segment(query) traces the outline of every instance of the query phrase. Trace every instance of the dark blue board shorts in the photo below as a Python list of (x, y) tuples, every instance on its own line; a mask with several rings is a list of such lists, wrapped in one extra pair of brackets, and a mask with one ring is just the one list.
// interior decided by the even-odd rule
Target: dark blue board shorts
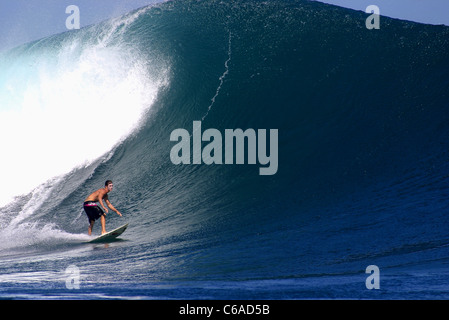
[(98, 206), (96, 202), (90, 201), (86, 201), (83, 206), (86, 213), (88, 217), (89, 221), (89, 223), (98, 219), (103, 215), (105, 215), (103, 210)]

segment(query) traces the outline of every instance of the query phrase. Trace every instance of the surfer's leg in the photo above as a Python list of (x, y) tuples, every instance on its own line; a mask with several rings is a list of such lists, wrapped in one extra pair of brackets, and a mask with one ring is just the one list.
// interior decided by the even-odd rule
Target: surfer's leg
[(94, 226), (95, 220), (91, 220), (90, 223), (89, 227), (88, 228), (88, 235), (90, 236), (92, 232), (93, 226)]
[(100, 218), (102, 229), (102, 234), (105, 234), (106, 233), (105, 224), (105, 216), (104, 214), (100, 216)]

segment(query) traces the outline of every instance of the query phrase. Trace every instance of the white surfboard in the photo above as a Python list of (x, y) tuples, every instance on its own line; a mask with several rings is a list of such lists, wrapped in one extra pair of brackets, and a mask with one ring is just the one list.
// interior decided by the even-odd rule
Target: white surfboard
[(87, 242), (91, 243), (102, 242), (106, 242), (114, 239), (121, 235), (126, 229), (128, 227), (128, 223), (124, 225), (106, 233), (95, 238)]

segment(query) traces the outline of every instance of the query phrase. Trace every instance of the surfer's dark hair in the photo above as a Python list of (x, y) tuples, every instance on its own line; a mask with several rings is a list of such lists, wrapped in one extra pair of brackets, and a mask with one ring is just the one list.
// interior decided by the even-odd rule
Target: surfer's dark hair
[(114, 183), (110, 180), (107, 180), (105, 183), (105, 187), (108, 186), (108, 185)]

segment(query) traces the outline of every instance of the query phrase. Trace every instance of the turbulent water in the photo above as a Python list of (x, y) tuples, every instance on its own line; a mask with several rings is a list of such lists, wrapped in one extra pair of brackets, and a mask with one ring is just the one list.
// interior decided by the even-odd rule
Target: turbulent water
[[(308, 1), (213, 1), (173, 1), (147, 7), (102, 23), (30, 43), (0, 54), (0, 148), (4, 151), (0, 161), (0, 298), (72, 298), (221, 299), (388, 298), (449, 299), (448, 152), (449, 27), (412, 23), (381, 17), (381, 30), (367, 30), (364, 13)], [(186, 129), (194, 139), (193, 121), (201, 121), (202, 130), (215, 129), (225, 137), (226, 129), (254, 129), (260, 142), (263, 128), (269, 141), (270, 129), (278, 129), (278, 171), (271, 175), (258, 174), (264, 163), (251, 164), (246, 154), (244, 164), (173, 164), (170, 153), (177, 142), (169, 138), (174, 129)], [(89, 193), (101, 187), (108, 178), (115, 182), (110, 200), (123, 214), (122, 219), (111, 211), (107, 217), (107, 229), (129, 222), (129, 228), (118, 241), (107, 244), (86, 244), (88, 221), (81, 205)], [(367, 289), (367, 266), (378, 265), (380, 289)], [(100, 234), (99, 222), (93, 232)]]

